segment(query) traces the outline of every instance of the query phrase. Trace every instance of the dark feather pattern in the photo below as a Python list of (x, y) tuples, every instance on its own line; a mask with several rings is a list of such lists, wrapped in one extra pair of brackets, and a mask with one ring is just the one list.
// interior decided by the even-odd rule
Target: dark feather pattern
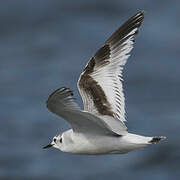
[[(115, 111), (112, 106), (112, 105), (108, 100), (107, 94), (105, 92), (103, 88), (100, 84), (92, 74), (98, 70), (98, 71), (109, 65), (111, 62), (111, 58), (112, 56), (116, 58), (116, 54), (118, 55), (119, 52), (124, 52), (123, 48), (127, 48), (127, 43), (129, 43), (129, 40), (133, 41), (134, 39), (130, 37), (132, 37), (138, 32), (138, 28), (141, 24), (143, 20), (144, 16), (144, 12), (142, 11), (133, 16), (116, 31), (95, 54), (90, 60), (84, 70), (80, 77), (78, 84), (79, 89), (84, 103), (84, 109), (88, 111), (92, 111), (93, 110), (89, 108), (85, 102), (88, 102), (93, 101), (93, 105), (94, 105), (98, 113), (102, 115), (116, 116), (120, 119), (120, 115), (124, 110), (122, 109), (124, 105), (124, 97), (120, 96), (119, 88), (118, 85), (117, 81), (117, 77), (115, 77), (113, 72), (108, 72), (108, 78), (111, 78), (114, 84), (114, 92), (116, 96), (116, 99), (114, 103), (116, 103), (116, 113)], [(104, 74), (104, 76), (107, 76), (107, 74)], [(83, 96), (82, 97), (83, 94), (87, 94)]]

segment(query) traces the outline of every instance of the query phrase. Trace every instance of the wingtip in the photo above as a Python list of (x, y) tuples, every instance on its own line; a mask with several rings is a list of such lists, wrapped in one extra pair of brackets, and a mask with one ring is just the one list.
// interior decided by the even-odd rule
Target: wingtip
[(142, 9), (141, 13), (144, 19), (144, 16), (146, 12), (143, 10)]
[(137, 15), (143, 15), (144, 17), (145, 11), (146, 10), (142, 10), (138, 12)]
[(142, 10), (140, 11), (133, 16), (133, 18), (138, 19), (141, 21), (143, 21), (145, 12), (146, 11)]
[(51, 98), (52, 97), (56, 94), (60, 92), (62, 93), (62, 92), (66, 91), (72, 94), (70, 95), (73, 96), (73, 92), (74, 91), (70, 90), (70, 88), (62, 87), (57, 89), (51, 93), (46, 101), (46, 106)]

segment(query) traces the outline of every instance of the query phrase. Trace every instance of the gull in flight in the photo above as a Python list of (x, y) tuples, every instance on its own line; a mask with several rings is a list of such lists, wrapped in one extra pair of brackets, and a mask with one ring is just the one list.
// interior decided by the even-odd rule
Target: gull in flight
[(52, 112), (63, 118), (69, 122), (72, 128), (62, 133), (55, 136), (50, 144), (44, 147), (45, 148), (54, 147), (64, 152), (76, 154), (87, 154), (92, 155), (97, 154), (119, 154), (142, 148), (150, 144), (155, 144), (166, 137), (161, 136), (149, 137), (129, 133), (125, 123), (125, 100), (123, 92), (122, 75), (123, 68), (129, 56), (130, 51), (133, 49), (134, 37), (138, 32), (138, 30), (141, 25), (144, 18), (144, 12), (142, 11), (132, 17), (119, 28), (103, 45), (88, 62), (78, 81), (78, 88), (83, 101), (84, 111), (80, 108), (73, 97), (73, 92), (69, 89), (64, 87), (57, 90), (50, 95), (47, 101), (47, 108)]

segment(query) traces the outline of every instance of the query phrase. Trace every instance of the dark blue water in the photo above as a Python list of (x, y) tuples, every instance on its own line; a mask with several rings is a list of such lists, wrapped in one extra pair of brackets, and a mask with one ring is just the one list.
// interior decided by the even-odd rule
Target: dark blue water
[[(13, 1), (7, 0), (1, 2), (0, 11), (0, 92), (1, 96), (0, 105), (0, 179), (52, 179), (89, 180), (96, 179), (101, 180), (118, 179), (175, 180), (180, 178), (180, 129), (180, 14), (180, 0), (166, 1), (137, 1), (125, 0), (119, 1), (97, 0), (86, 1), (80, 0), (56, 0), (50, 1), (46, 0), (28, 1), (19, 0)], [(41, 148), (48, 143), (54, 135), (69, 128), (68, 124), (62, 119), (55, 116), (46, 109), (45, 102), (49, 94), (54, 90), (62, 86), (70, 87), (75, 93), (78, 103), (83, 106), (76, 87), (76, 83), (80, 73), (88, 60), (103, 43), (122, 23), (139, 10), (145, 10), (145, 20), (136, 39), (136, 44), (131, 56), (124, 70), (124, 83), (126, 99), (127, 123), (130, 132), (145, 135), (163, 135), (169, 137), (166, 142), (123, 155), (89, 156), (69, 155), (52, 148), (46, 151)]]

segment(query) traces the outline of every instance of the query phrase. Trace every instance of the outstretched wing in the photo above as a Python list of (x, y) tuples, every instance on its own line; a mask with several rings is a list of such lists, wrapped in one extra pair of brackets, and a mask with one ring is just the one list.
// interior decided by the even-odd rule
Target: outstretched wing
[(123, 92), (122, 79), (122, 73), (123, 67), (127, 60), (130, 55), (129, 54), (133, 47), (134, 39), (134, 35), (138, 33), (138, 29), (143, 21), (144, 16), (144, 12), (140, 12), (133, 16), (117, 30), (105, 43), (102, 48), (99, 49), (96, 53), (90, 60), (82, 73), (78, 82), (78, 86), (83, 102), (84, 106), (84, 110), (101, 116), (110, 116), (117, 120), (117, 119), (124, 123), (125, 119), (125, 100)]
[(114, 127), (115, 128), (108, 126), (108, 123), (102, 119), (90, 113), (82, 111), (78, 105), (74, 100), (72, 91), (67, 88), (62, 88), (58, 89), (50, 95), (46, 103), (47, 103), (47, 108), (52, 112), (62, 117), (70, 123), (74, 132), (82, 133), (86, 134), (90, 133), (91, 134), (101, 134), (105, 135), (106, 134), (117, 135), (122, 135), (126, 133), (126, 129), (123, 127), (119, 127), (117, 128), (115, 124)]

